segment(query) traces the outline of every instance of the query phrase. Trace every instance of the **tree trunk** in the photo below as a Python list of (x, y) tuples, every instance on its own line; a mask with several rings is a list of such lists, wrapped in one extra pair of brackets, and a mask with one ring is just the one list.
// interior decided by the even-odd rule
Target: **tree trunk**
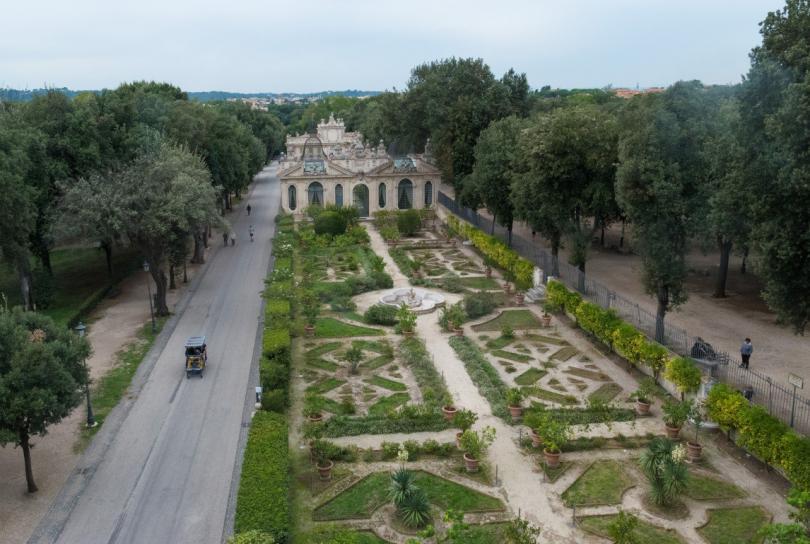
[(104, 250), (106, 262), (107, 273), (110, 280), (113, 278), (112, 255), (112, 246), (111, 242), (107, 241), (102, 241), (100, 245), (103, 250)]
[(744, 247), (743, 255), (741, 265), (741, 274), (746, 274), (746, 263), (749, 251), (748, 247)]
[(47, 220), (43, 211), (39, 211), (35, 225), (35, 229), (31, 237), (31, 247), (34, 254), (39, 260), (44, 270), (51, 276), (53, 276), (52, 264), (50, 257), (50, 250), (46, 238)]
[(665, 286), (659, 286), (657, 294), (657, 307), (655, 329), (655, 340), (664, 346), (665, 336), (665, 326), (664, 322), (669, 302), (669, 289)]
[(718, 236), (718, 244), (720, 251), (720, 263), (715, 289), (713, 296), (717, 298), (725, 298), (726, 294), (725, 290), (727, 281), (729, 259), (732, 247), (732, 241), (728, 240), (721, 236)]
[(507, 245), (510, 249), (512, 246), (513, 222), (512, 224), (511, 220), (507, 226)]
[(174, 264), (170, 264), (169, 271), (169, 290), (175, 290), (176, 288), (175, 270), (175, 266)]
[(604, 222), (601, 227), (600, 240), (600, 244), (603, 249), (605, 246), (605, 229)]
[(619, 247), (622, 248), (623, 246), (625, 235), (626, 218), (622, 218), (622, 223), (621, 234), (619, 243)]
[(552, 268), (552, 275), (557, 278), (559, 278), (559, 259), (560, 239), (559, 235), (551, 238)]
[(154, 311), (156, 316), (165, 316), (169, 315), (169, 312), (166, 299), (167, 291), (167, 279), (162, 267), (162, 263), (158, 264), (158, 262), (150, 262), (150, 274), (151, 274), (155, 284), (154, 303)]
[(32, 464), (31, 459), (29, 437), (27, 433), (21, 430), (19, 434), (20, 444), (23, 452), (25, 468), (25, 471), (28, 493), (34, 493), (38, 491), (33, 476)]
[(183, 282), (184, 284), (188, 283), (187, 266), (185, 261), (183, 264)]
[(207, 236), (205, 230), (196, 232), (193, 238), (194, 244), (194, 251), (191, 260), (192, 264), (204, 264), (204, 257), (205, 253), (204, 249), (206, 246), (207, 240)]
[(17, 268), (23, 306), (24, 309), (30, 311), (35, 310), (35, 302), (33, 294), (33, 279), (27, 254), (24, 254), (17, 257)]
[(490, 232), (490, 236), (494, 236), (496, 220), (496, 216), (497, 215), (493, 214), (492, 219)]

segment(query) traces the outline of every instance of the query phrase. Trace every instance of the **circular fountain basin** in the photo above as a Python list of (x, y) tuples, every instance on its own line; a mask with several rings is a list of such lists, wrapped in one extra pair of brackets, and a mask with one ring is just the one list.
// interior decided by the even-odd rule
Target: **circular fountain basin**
[(432, 312), (437, 308), (444, 306), (445, 302), (444, 296), (438, 293), (417, 288), (396, 288), (386, 292), (380, 297), (379, 302), (383, 304), (399, 307), (404, 304), (417, 314), (424, 314)]

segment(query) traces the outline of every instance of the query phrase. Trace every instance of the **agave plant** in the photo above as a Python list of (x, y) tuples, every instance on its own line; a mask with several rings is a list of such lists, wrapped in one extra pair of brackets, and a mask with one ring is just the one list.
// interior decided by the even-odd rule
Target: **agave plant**
[(684, 462), (685, 456), (684, 448), (667, 439), (655, 438), (650, 443), (647, 450), (641, 454), (640, 465), (650, 484), (650, 496), (654, 503), (661, 506), (669, 506), (685, 489), (688, 482), (688, 470)]
[(403, 504), (398, 507), (398, 513), (400, 518), (405, 525), (412, 528), (419, 528), (425, 526), (430, 519), (430, 504), (426, 495), (422, 489), (416, 488), (405, 500)]
[(413, 473), (405, 468), (401, 468), (392, 473), (391, 478), (391, 482), (389, 490), (389, 496), (395, 506), (398, 508), (418, 489), (414, 482)]

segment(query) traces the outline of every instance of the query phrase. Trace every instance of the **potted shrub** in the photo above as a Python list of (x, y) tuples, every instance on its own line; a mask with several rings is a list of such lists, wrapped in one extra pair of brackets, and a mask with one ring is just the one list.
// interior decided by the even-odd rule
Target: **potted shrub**
[(485, 274), (487, 278), (491, 278), (492, 274), (492, 267), (494, 263), (494, 262), (490, 257), (486, 256), (485, 256), (483, 260), (484, 260), (485, 270)]
[(521, 404), (524, 398), (523, 392), (519, 388), (515, 387), (507, 390), (506, 398), (511, 417), (513, 421), (517, 421), (522, 417), (523, 409)]
[(631, 399), (635, 400), (636, 404), (636, 410), (639, 415), (647, 415), (649, 414), (652, 401), (652, 397), (655, 387), (654, 381), (653, 383), (651, 379), (647, 378), (642, 380), (637, 390), (631, 395)]
[(327, 481), (331, 480), (331, 472), (335, 463), (328, 457), (328, 450), (323, 441), (316, 440), (311, 447), (311, 451), (315, 459), (316, 467), (321, 481)]
[(446, 330), (455, 332), (456, 336), (463, 336), (464, 332), (462, 326), (467, 317), (462, 301), (451, 306), (445, 307), (442, 311), (442, 315), (439, 321), (440, 325)]
[(353, 375), (357, 374), (358, 370), (359, 363), (363, 360), (363, 353), (361, 348), (353, 346), (347, 350), (343, 358), (350, 365), (349, 372)]
[(529, 436), (530, 436), (533, 448), (540, 448), (543, 444), (543, 439), (539, 432), (539, 428), (543, 425), (543, 419), (546, 415), (542, 412), (532, 411), (525, 419), (525, 423), (529, 428)]
[(695, 427), (695, 437), (694, 441), (687, 441), (687, 457), (690, 462), (696, 462), (700, 460), (702, 456), (702, 446), (699, 442), (699, 432), (704, 420), (701, 404), (693, 403), (688, 418)]
[(516, 304), (521, 307), (525, 301), (525, 292), (531, 287), (531, 283), (524, 280), (525, 279), (515, 278), (516, 296)]
[(306, 321), (305, 330), (307, 337), (313, 337), (318, 316), (320, 312), (319, 302), (312, 293), (306, 293), (303, 298), (302, 311)]
[(463, 433), (470, 429), (475, 422), (477, 421), (478, 417), (476, 413), (467, 409), (457, 410), (452, 421), (460, 431), (456, 433), (456, 444), (459, 449), (461, 449), (461, 437)]
[(550, 311), (555, 310), (554, 305), (547, 301), (543, 306), (543, 313), (541, 318), (543, 327), (549, 327), (551, 322), (552, 317)]
[(544, 443), (544, 454), (546, 465), (550, 468), (557, 468), (560, 462), (561, 450), (570, 437), (570, 424), (565, 420), (560, 418), (556, 418), (548, 414), (544, 414), (538, 432), (543, 437)]
[(447, 421), (452, 421), (457, 414), (458, 410), (453, 404), (447, 404), (442, 407), (442, 411), (444, 416)]
[(398, 327), (399, 329), (405, 337), (413, 337), (417, 317), (415, 313), (404, 304), (403, 303), (397, 311)]
[(461, 445), (464, 452), (463, 459), (464, 457), (466, 471), (470, 473), (478, 472), (479, 468), (479, 464), (489, 446), (494, 442), (495, 434), (495, 429), (491, 427), (486, 427), (480, 431), (476, 431), (469, 429), (462, 434), (461, 441)]
[(690, 415), (693, 408), (691, 401), (666, 401), (662, 408), (664, 415), (664, 420), (667, 437), (672, 440), (677, 440), (682, 427)]
[(317, 395), (311, 395), (306, 397), (303, 410), (304, 416), (312, 423), (320, 423), (323, 419), (323, 413), (324, 402), (323, 398)]

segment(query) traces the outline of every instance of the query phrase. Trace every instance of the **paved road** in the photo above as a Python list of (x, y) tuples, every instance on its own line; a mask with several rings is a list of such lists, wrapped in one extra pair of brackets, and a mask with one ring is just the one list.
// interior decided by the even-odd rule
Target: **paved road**
[[(252, 217), (241, 210), (229, 217), (237, 236), (237, 246), (217, 249), (139, 395), (94, 474), (76, 502), (56, 542), (68, 544), (117, 543), (219, 543), (222, 537), (260, 311), (260, 294), (267, 269), (275, 215), (279, 204), (279, 187), (274, 166), (260, 173), (250, 198)], [(189, 335), (207, 335), (209, 358), (204, 378), (186, 379), (183, 372), (183, 345)], [(256, 242), (249, 243), (248, 224), (255, 226)]]

